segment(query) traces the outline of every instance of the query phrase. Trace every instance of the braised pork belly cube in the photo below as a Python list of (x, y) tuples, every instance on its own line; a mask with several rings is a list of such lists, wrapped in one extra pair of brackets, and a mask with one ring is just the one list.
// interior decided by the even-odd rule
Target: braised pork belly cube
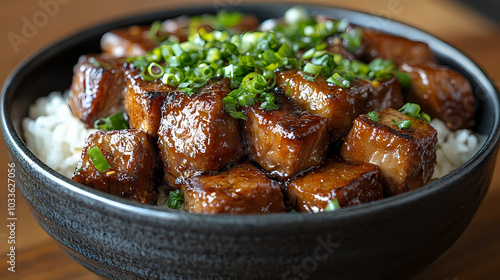
[(252, 165), (247, 163), (243, 163), (232, 168), (227, 171), (212, 175), (201, 175), (187, 179), (182, 186), (185, 200), (185, 210), (189, 212), (212, 214), (219, 214), (223, 213), (236, 214), (251, 214), (285, 212), (285, 207), (281, 190), (278, 182), (266, 177), (263, 171)]
[(184, 179), (200, 174), (217, 171), (229, 163), (237, 161), (244, 155), (245, 150), (240, 128), (239, 122), (224, 111), (223, 99), (230, 91), (228, 78), (208, 84), (201, 88), (196, 95), (187, 95), (180, 91), (168, 96), (165, 100), (162, 109), (161, 123), (158, 132), (158, 143), (160, 151), (160, 157), (163, 163), (164, 173), (164, 178), (170, 187), (180, 189), (180, 184)]
[(269, 110), (261, 108), (259, 103), (250, 107), (246, 106), (242, 108), (247, 120), (242, 122), (242, 128), (247, 148), (248, 157), (252, 160), (256, 162), (273, 176), (282, 179), (290, 178), (299, 172), (320, 164), (322, 161), (328, 146), (328, 136), (326, 119), (322, 117), (312, 114), (296, 105), (285, 96), (280, 94), (276, 97), (283, 99), (278, 110)]
[(153, 137), (157, 137), (157, 132), (160, 124), (161, 116), (161, 109), (164, 99), (176, 89), (174, 87), (164, 84), (161, 80), (147, 81), (142, 78), (142, 74), (140, 70), (134, 68), (130, 66), (125, 69), (125, 80), (124, 105), (129, 118), (129, 123), (131, 128), (144, 130), (149, 135)]
[[(390, 196), (417, 189), (428, 183), (431, 178), (436, 160), (437, 136), (436, 130), (428, 124), (404, 114), (392, 108), (388, 108), (378, 112), (379, 121), (372, 120), (368, 115), (361, 115), (355, 121), (353, 127), (345, 138), (340, 154), (343, 159), (350, 162), (362, 162), (371, 163), (379, 166), (382, 172), (382, 182), (385, 194)], [(405, 120), (412, 121), (410, 128), (401, 128), (396, 124)]]
[(337, 197), (340, 207), (350, 206), (377, 200), (383, 198), (383, 193), (382, 186), (380, 182), (380, 169), (375, 165), (368, 163), (362, 163), (358, 164), (345, 162), (335, 158), (333, 159), (328, 159), (325, 164), (318, 168), (296, 177), (286, 183), (286, 192), (289, 202), (297, 211), (315, 213), (324, 211), (329, 201)]
[(149, 26), (132, 26), (130, 27), (117, 29), (109, 31), (102, 36), (100, 44), (103, 51), (111, 56), (118, 58), (122, 57), (141, 56), (145, 55), (150, 50), (156, 47), (156, 43), (151, 40), (149, 34)]
[(361, 114), (367, 113), (373, 110), (389, 107), (393, 107), (400, 108), (403, 104), (403, 97), (401, 93), (401, 87), (396, 78), (383, 82), (370, 82), (359, 79), (353, 82), (351, 88), (344, 88), (328, 83), (324, 77), (318, 76), (313, 81), (309, 81), (304, 78), (303, 72), (294, 70), (277, 73), (277, 85), (283, 87), (291, 99), (302, 108), (316, 115), (321, 116), (327, 119), (329, 135), (332, 142), (338, 140), (346, 134), (352, 126), (353, 120)]
[(74, 73), (72, 84), (70, 90), (69, 106), (73, 114), (83, 122), (87, 128), (94, 127), (94, 122), (102, 117), (106, 117), (124, 111), (122, 92), (124, 84), (123, 70), (124, 66), (124, 60), (113, 58), (105, 54), (98, 54), (92, 55), (82, 55), (73, 69)]
[(385, 34), (365, 29), (362, 36), (363, 41), (366, 46), (366, 55), (368, 60), (372, 60), (376, 58), (388, 59), (393, 61), (398, 67), (404, 63), (412, 65), (417, 65), (429, 63), (435, 63), (437, 60), (427, 44), (423, 42), (410, 40), (402, 37)]
[[(72, 180), (98, 190), (114, 195), (145, 203), (152, 204), (156, 202), (157, 196), (156, 188), (161, 177), (158, 172), (157, 157), (154, 146), (147, 134), (144, 131), (128, 129), (130, 130), (99, 131), (92, 134), (88, 137), (75, 173)], [(88, 151), (97, 146), (109, 165), (109, 169), (99, 171), (97, 167), (98, 163), (92, 161)]]
[(432, 117), (438, 118), (444, 121), (453, 130), (473, 127), (475, 123), (474, 117), (475, 115), (475, 107), (471, 84), (460, 74), (453, 70), (443, 66), (432, 64), (414, 66), (407, 64), (403, 64), (400, 69), (409, 74), (412, 84), (410, 91), (407, 94), (408, 101), (421, 105), (422, 109)]

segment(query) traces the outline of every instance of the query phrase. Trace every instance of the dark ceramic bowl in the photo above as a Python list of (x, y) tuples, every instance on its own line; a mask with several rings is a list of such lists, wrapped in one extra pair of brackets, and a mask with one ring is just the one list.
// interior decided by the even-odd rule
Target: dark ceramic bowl
[[(446, 176), (418, 190), (379, 201), (319, 214), (285, 214), (233, 216), (225, 215), (210, 216), (186, 213), (144, 205), (95, 191), (60, 175), (43, 163), (28, 149), (23, 140), (21, 123), (34, 99), (56, 90), (62, 91), (70, 86), (73, 66), (81, 54), (100, 51), (99, 42), (101, 35), (108, 30), (133, 24), (147, 24), (156, 19), (164, 19), (184, 14), (191, 15), (215, 11), (214, 6), (171, 10), (124, 19), (89, 29), (57, 43), (27, 60), (14, 71), (3, 88), (1, 111), (1, 126), (12, 160), (16, 164), (18, 187), (39, 223), (60, 245), (65, 252), (82, 265), (99, 274), (114, 279), (401, 279), (414, 275), (430, 264), (453, 244), (466, 228), (486, 193), (491, 180), (498, 147), (500, 111), (497, 90), (481, 69), (461, 52), (429, 34), (403, 24), (363, 13), (335, 8), (309, 6), (309, 10), (336, 18), (347, 18), (354, 23), (429, 43), (441, 62), (461, 72), (472, 83), (478, 104), (476, 133), (486, 136), (486, 141), (474, 157), (463, 166)], [(257, 15), (262, 19), (280, 16), (290, 6), (283, 4), (250, 5), (242, 4), (236, 9)]]

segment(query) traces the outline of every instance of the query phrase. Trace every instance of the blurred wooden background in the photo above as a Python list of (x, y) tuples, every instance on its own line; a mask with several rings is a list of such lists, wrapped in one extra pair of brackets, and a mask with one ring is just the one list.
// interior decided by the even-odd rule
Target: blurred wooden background
[[(69, 0), (24, 0), (22, 1), (3, 1), (0, 16), (2, 23), (0, 27), (1, 64), (0, 69), (0, 81), (4, 82), (9, 72), (28, 55), (66, 36), (90, 26), (114, 19), (133, 14), (184, 5), (208, 4), (219, 5), (238, 5), (242, 0), (173, 1), (161, 0), (117, 0), (107, 1), (89, 0), (85, 1)], [(351, 8), (398, 20), (420, 28), (441, 38), (463, 51), (476, 61), (493, 77), (500, 78), (500, 28), (491, 20), (459, 2), (448, 0), (353, 0), (349, 1), (333, 0), (316, 0), (306, 2)], [(12, 273), (7, 270), (8, 235), (7, 220), (7, 191), (8, 159), (5, 143), (0, 140), (0, 234), (0, 279), (99, 279), (98, 277), (67, 257), (50, 237), (37, 225), (21, 195), (17, 196), (16, 214), (18, 219), (16, 227), (16, 272)], [(428, 268), (414, 279), (421, 279), (463, 280), (468, 279), (500, 279), (500, 202), (500, 166), (497, 165), (495, 177), (485, 200), (470, 226), (456, 244)], [(23, 24), (35, 21), (39, 24), (34, 32), (14, 45), (9, 39), (9, 34), (22, 35)], [(298, 4), (302, 1), (286, 1)], [(500, 11), (490, 11), (490, 14), (496, 14)]]

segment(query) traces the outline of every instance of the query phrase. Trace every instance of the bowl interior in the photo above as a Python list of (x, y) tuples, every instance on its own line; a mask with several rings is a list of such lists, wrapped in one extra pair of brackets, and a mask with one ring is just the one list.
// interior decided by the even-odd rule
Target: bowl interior
[[(108, 203), (125, 207), (148, 209), (149, 214), (154, 211), (167, 212), (172, 211), (144, 205), (97, 192), (87, 187), (75, 183), (52, 170), (35, 157), (24, 144), (22, 134), (22, 119), (27, 116), (28, 108), (36, 99), (53, 91), (63, 91), (69, 88), (72, 80), (72, 69), (81, 54), (100, 52), (100, 39), (103, 33), (112, 29), (137, 24), (148, 24), (158, 19), (165, 19), (183, 15), (195, 15), (205, 13), (215, 13), (221, 7), (207, 6), (150, 13), (118, 20), (91, 28), (65, 39), (29, 58), (14, 70), (4, 85), (2, 92), (2, 112), (1, 117), (3, 133), (6, 141), (41, 168), (39, 169), (65, 186), (77, 189), (83, 194), (96, 198), (100, 196)], [(363, 13), (343, 9), (307, 6), (308, 11), (318, 14), (322, 14), (335, 18), (345, 18), (358, 25), (428, 43), (437, 56), (440, 62), (460, 72), (472, 83), (477, 104), (476, 125), (473, 129), (475, 133), (487, 136), (483, 147), (467, 164), (451, 174), (430, 184), (432, 188), (425, 187), (412, 192), (376, 202), (340, 210), (351, 213), (368, 208), (384, 207), (384, 205), (402, 203), (406, 200), (414, 199), (433, 191), (439, 191), (439, 186), (446, 185), (446, 181), (471, 165), (479, 158), (493, 151), (498, 143), (500, 111), (497, 90), (484, 72), (466, 56), (448, 44), (425, 32), (398, 22)], [(229, 8), (257, 15), (261, 20), (281, 16), (290, 5), (286, 4), (243, 4), (236, 7)]]

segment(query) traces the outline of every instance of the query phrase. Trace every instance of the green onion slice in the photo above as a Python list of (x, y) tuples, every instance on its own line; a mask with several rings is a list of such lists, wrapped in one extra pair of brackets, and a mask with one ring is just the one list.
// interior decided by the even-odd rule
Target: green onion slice
[(101, 172), (108, 170), (110, 166), (100, 150), (97, 146), (93, 146), (95, 147), (90, 148), (87, 152), (91, 160), (91, 161), (98, 171)]
[(164, 68), (157, 63), (156, 62), (152, 62), (147, 68), (149, 76), (153, 78), (153, 79), (157, 79), (161, 78), (164, 74), (165, 72)]
[(377, 112), (373, 111), (368, 113), (367, 114), (367, 115), (371, 120), (376, 122), (380, 121), (379, 114), (378, 116)]
[(105, 118), (100, 118), (94, 122), (94, 128), (105, 131), (120, 130), (129, 128), (128, 124), (122, 112), (109, 116)]
[(340, 206), (337, 198), (333, 198), (335, 199), (329, 201), (325, 209), (326, 212), (329, 212), (337, 210), (341, 208)]
[(409, 103), (404, 104), (399, 110), (401, 112), (407, 115), (420, 120), (425, 123), (429, 124), (431, 120), (431, 117), (427, 114), (423, 112), (420, 112), (421, 108), (418, 104), (407, 102)]
[(341, 76), (339, 73), (334, 73), (333, 75), (329, 77), (326, 81), (329, 83), (332, 83), (343, 88), (347, 88), (350, 87), (350, 81)]
[(310, 62), (309, 62), (304, 66), (303, 71), (305, 72), (313, 75), (317, 75), (322, 72), (323, 66), (319, 65), (316, 65)]
[(168, 207), (170, 208), (179, 210), (184, 202), (184, 196), (181, 190), (177, 190), (173, 191), (170, 191), (169, 194), (167, 202)]
[(406, 103), (398, 110), (401, 112), (405, 114), (414, 118), (418, 118), (418, 116), (420, 112), (420, 107), (418, 104), (412, 103)]
[(412, 125), (413, 122), (410, 120), (403, 120), (399, 122), (397, 122), (397, 121), (393, 119), (394, 120), (392, 120), (395, 125), (396, 125), (401, 129), (409, 129)]

